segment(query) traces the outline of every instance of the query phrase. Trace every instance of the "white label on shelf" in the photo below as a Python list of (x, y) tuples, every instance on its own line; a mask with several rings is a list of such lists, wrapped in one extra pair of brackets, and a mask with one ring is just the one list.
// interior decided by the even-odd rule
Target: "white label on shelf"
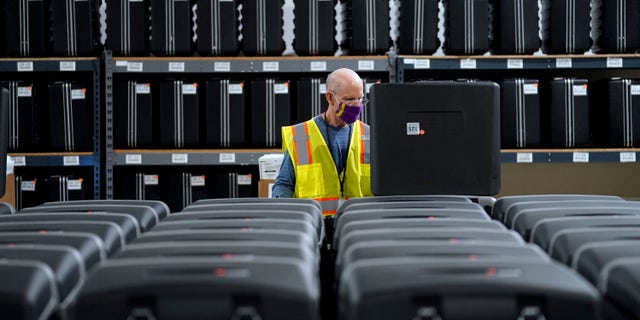
[(327, 69), (327, 65), (326, 61), (311, 61), (310, 64), (310, 70), (313, 71), (326, 71)]
[(141, 154), (126, 154), (125, 157), (125, 164), (142, 164), (142, 158)]
[(229, 67), (231, 66), (230, 62), (224, 61), (226, 62), (214, 62), (214, 71), (217, 72), (229, 72), (231, 68)]
[(327, 90), (326, 89), (326, 84), (321, 84), (320, 83), (319, 90), (321, 94), (326, 94)]
[(243, 92), (243, 84), (229, 84), (228, 86), (228, 90), (229, 94), (242, 94)]
[(529, 84), (524, 84), (523, 86), (523, 90), (525, 95), (534, 94), (538, 94), (538, 84), (536, 83), (531, 83)]
[(274, 93), (277, 94), (287, 94), (289, 93), (289, 89), (288, 86), (289, 86), (288, 82), (284, 82), (286, 83), (278, 83), (274, 84)]
[(76, 71), (76, 62), (74, 61), (60, 61), (59, 66), (59, 70), (62, 71)]
[(403, 58), (403, 60), (402, 60), (404, 64), (415, 64), (415, 60), (417, 59), (409, 58)]
[(585, 85), (574, 85), (573, 88), (573, 95), (576, 96), (587, 96), (587, 86)]
[(173, 163), (177, 163), (184, 164), (188, 163), (188, 154), (172, 154), (171, 161)]
[(419, 135), (420, 133), (420, 123), (418, 122), (408, 122), (406, 125), (406, 131), (407, 135)]
[(266, 61), (262, 63), (262, 68), (264, 72), (275, 72), (279, 71), (279, 62), (275, 61)]
[(150, 83), (145, 83), (143, 84), (136, 84), (135, 91), (136, 89), (136, 94), (150, 94)]
[(636, 162), (636, 153), (634, 152), (620, 152), (620, 162), (624, 163), (629, 162)]
[(237, 177), (237, 181), (238, 185), (251, 185), (251, 175), (249, 174), (247, 175), (238, 175)]
[(507, 68), (510, 69), (522, 69), (523, 67), (523, 59), (508, 59), (507, 62)]
[(119, 60), (120, 61), (115, 61), (115, 66), (118, 67), (126, 67), (128, 62), (127, 61)]
[(191, 186), (205, 186), (205, 175), (200, 175), (202, 176), (191, 176), (190, 180), (191, 184)]
[(14, 165), (14, 167), (21, 166), (26, 166), (26, 157), (22, 156), (14, 156), (12, 157), (11, 157), (13, 161)]
[(185, 68), (185, 63), (183, 62), (169, 62), (168, 69), (169, 72), (184, 72)]
[(85, 98), (86, 88), (81, 88), (83, 89), (75, 89), (71, 90), (71, 99), (74, 100), (84, 100)]
[(415, 59), (414, 64), (414, 68), (417, 69), (430, 69), (430, 59)]
[(631, 85), (631, 95), (640, 95), (640, 85)]
[(532, 163), (533, 161), (533, 154), (528, 152), (522, 153), (518, 152), (516, 156), (516, 163)]
[(145, 186), (152, 185), (157, 185), (159, 184), (159, 180), (158, 175), (144, 175), (143, 180), (143, 182)]
[(79, 164), (79, 156), (64, 156), (63, 159), (63, 166), (78, 166)]
[(18, 97), (32, 97), (32, 87), (30, 86), (26, 87), (18, 87), (17, 92)]
[(194, 83), (190, 84), (183, 84), (182, 87), (183, 94), (187, 94), (192, 95), (197, 93), (197, 83)]
[(463, 69), (476, 69), (477, 65), (476, 59), (461, 59), (460, 62), (460, 68)]
[(587, 152), (574, 152), (573, 155), (573, 162), (580, 162), (585, 163), (589, 162), (589, 153)]
[(557, 58), (556, 61), (556, 68), (571, 68), (572, 66), (572, 59), (570, 58)]
[(372, 60), (359, 60), (358, 63), (358, 70), (374, 70), (375, 64), (376, 63)]
[(33, 62), (29, 61), (25, 61), (21, 62), (17, 62), (17, 71), (20, 72), (32, 72), (34, 69)]
[(220, 153), (219, 156), (219, 162), (222, 163), (235, 163), (236, 161), (235, 157), (235, 153)]
[(127, 65), (127, 72), (142, 72), (143, 70), (143, 62), (128, 62)]
[(607, 68), (622, 68), (623, 66), (623, 59), (619, 57), (608, 57), (607, 60), (606, 65), (607, 63)]
[(67, 189), (70, 190), (82, 190), (82, 179), (69, 179), (67, 182)]
[(21, 191), (35, 191), (36, 185), (36, 181), (34, 180), (30, 181), (22, 181), (21, 184)]

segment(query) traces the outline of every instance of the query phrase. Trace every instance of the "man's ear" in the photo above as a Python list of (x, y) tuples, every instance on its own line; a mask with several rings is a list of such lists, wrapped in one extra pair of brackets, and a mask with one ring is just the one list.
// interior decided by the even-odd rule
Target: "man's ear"
[(331, 105), (332, 103), (332, 96), (330, 92), (328, 90), (325, 94), (326, 102), (327, 100), (328, 105)]

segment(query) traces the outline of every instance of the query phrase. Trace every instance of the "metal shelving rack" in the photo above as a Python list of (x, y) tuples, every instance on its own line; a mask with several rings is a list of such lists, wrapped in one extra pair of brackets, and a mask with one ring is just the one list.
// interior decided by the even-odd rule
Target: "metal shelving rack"
[(0, 73), (14, 73), (21, 76), (30, 75), (34, 77), (39, 73), (73, 73), (78, 72), (91, 74), (91, 83), (93, 90), (93, 131), (93, 152), (66, 152), (44, 153), (12, 153), (8, 154), (13, 158), (16, 167), (93, 167), (93, 199), (100, 199), (101, 195), (101, 117), (100, 107), (101, 103), (101, 61), (96, 58), (87, 58), (75, 57), (73, 58), (18, 58), (14, 59), (6, 58), (0, 59)]

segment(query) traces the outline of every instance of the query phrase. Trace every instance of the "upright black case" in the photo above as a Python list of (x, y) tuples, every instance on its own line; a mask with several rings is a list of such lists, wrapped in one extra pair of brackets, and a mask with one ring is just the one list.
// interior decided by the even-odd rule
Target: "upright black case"
[(114, 55), (119, 56), (139, 56), (148, 54), (149, 50), (149, 19), (148, 0), (140, 0), (136, 1), (126, 0), (110, 0), (107, 5), (106, 30), (107, 35), (106, 42), (107, 49), (112, 50)]
[(519, 78), (517, 79), (505, 79), (501, 84), (501, 142), (502, 148), (527, 148), (540, 146), (541, 141), (540, 118), (541, 120), (540, 105), (540, 101), (538, 89), (539, 84), (538, 80), (526, 79)]
[(281, 127), (291, 125), (290, 96), (289, 81), (285, 80), (265, 79), (252, 80), (252, 91), (251, 95), (252, 113), (252, 141), (255, 146), (268, 147), (280, 147), (282, 142)]
[(221, 79), (223, 80), (211, 80), (206, 82), (205, 93), (204, 117), (205, 139), (207, 146), (228, 148), (231, 147), (240, 147), (246, 144), (245, 135), (246, 129), (249, 129), (245, 126), (246, 106), (246, 89), (244, 81)]
[(79, 84), (62, 82), (49, 85), (49, 110), (50, 144), (51, 150), (66, 151), (87, 151), (91, 150), (92, 136), (92, 127), (93, 104), (86, 86)]
[(599, 13), (598, 19), (593, 18), (593, 32), (595, 41), (594, 50), (596, 52), (603, 53), (607, 52), (614, 53), (633, 53), (640, 48), (640, 2), (633, 0), (617, 0), (613, 1), (601, 0), (592, 1), (593, 11)]
[(160, 124), (159, 128), (160, 134), (160, 144), (164, 147), (174, 148), (197, 147), (199, 143), (199, 115), (198, 88), (197, 83), (188, 83), (177, 80), (175, 81), (162, 81), (159, 88)]
[(252, 1), (244, 1), (242, 9), (242, 33), (243, 37), (242, 42), (242, 46), (243, 52), (247, 55), (273, 55), (280, 56), (285, 48), (283, 38), (283, 15), (282, 8), (284, 4), (284, 0), (254, 0)]
[(493, 26), (491, 35), (490, 46), (492, 51), (501, 54), (530, 54), (538, 50), (540, 45), (538, 22), (538, 0), (491, 0)]
[(52, 12), (53, 52), (55, 55), (66, 56), (84, 56), (93, 55), (96, 50), (96, 40), (94, 34), (94, 9), (93, 0), (56, 0), (51, 2)]
[(48, 54), (49, 35), (48, 10), (44, 0), (5, 0), (0, 3), (0, 12), (2, 16), (2, 22), (0, 40), (0, 56), (5, 55), (11, 57), (31, 57), (44, 56)]
[[(606, 137), (606, 146), (611, 147), (633, 147), (640, 144), (640, 81), (628, 79), (617, 79), (608, 81), (608, 103), (608, 108), (598, 107), (606, 110), (599, 110), (600, 117), (597, 118), (600, 125), (604, 125), (606, 129), (599, 132), (602, 136)], [(594, 126), (596, 120), (594, 118)]]
[(36, 149), (37, 137), (37, 124), (35, 100), (36, 100), (36, 91), (33, 85), (30, 83), (19, 81), (8, 81), (6, 82), (0, 82), (0, 87), (4, 87), (8, 89), (8, 140), (8, 150), (11, 152), (18, 152), (31, 151)]
[(169, 207), (172, 212), (178, 212), (189, 205), (193, 202), (207, 197), (206, 180), (205, 174), (199, 175), (183, 172), (181, 173), (167, 174), (163, 176), (163, 180), (161, 185), (162, 199)]
[(238, 14), (237, 9), (238, 5), (238, 1), (234, 0), (197, 0), (197, 36), (197, 49), (201, 56), (233, 56), (237, 54), (239, 50), (238, 32)]
[(27, 176), (15, 175), (15, 209), (20, 210), (24, 208), (33, 207), (45, 202), (45, 201), (41, 199), (40, 192), (43, 186), (41, 179), (31, 176)]
[(323, 112), (327, 109), (328, 103), (326, 99), (326, 86), (324, 78), (305, 78), (297, 80), (296, 93), (296, 123), (304, 122)]
[(135, 173), (125, 173), (119, 174), (114, 179), (117, 186), (115, 193), (116, 199), (147, 200), (161, 200), (160, 189), (160, 176), (155, 174)]
[(383, 0), (350, 0), (345, 2), (347, 13), (347, 38), (343, 46), (348, 47), (351, 54), (384, 54), (391, 48), (390, 31), (389, 1)]
[(550, 144), (555, 147), (581, 147), (585, 146), (590, 142), (589, 101), (587, 96), (588, 88), (588, 81), (584, 79), (561, 78), (552, 80), (549, 84), (550, 88), (549, 120), (550, 128)]
[(116, 81), (114, 85), (115, 86), (114, 97), (115, 102), (114, 106), (115, 128), (115, 147), (120, 148), (148, 148), (153, 146), (153, 111), (151, 85), (150, 83), (131, 81)]
[(295, 24), (293, 46), (296, 53), (300, 55), (333, 55), (337, 48), (337, 44), (335, 40), (335, 10), (336, 0), (294, 0), (295, 9), (294, 14), (294, 26)]
[(398, 44), (399, 53), (404, 54), (432, 54), (437, 50), (440, 44), (437, 36), (438, 30), (438, 0), (406, 0), (401, 2), (400, 11), (400, 32)]
[(541, 0), (541, 17), (542, 51), (546, 53), (566, 54), (567, 53), (582, 53), (589, 50), (592, 44), (590, 36), (590, 0)]
[(241, 198), (254, 196), (253, 193), (253, 182), (252, 175), (243, 173), (233, 172), (221, 173), (215, 174), (212, 184), (208, 186), (210, 198)]
[(190, 0), (151, 0), (151, 51), (154, 55), (163, 56), (178, 56), (191, 55), (192, 51), (192, 10)]
[(459, 54), (463, 55), (482, 54), (489, 50), (489, 26), (490, 21), (489, 12), (489, 0), (443, 0), (444, 8), (445, 42), (444, 40), (443, 51), (447, 54)]

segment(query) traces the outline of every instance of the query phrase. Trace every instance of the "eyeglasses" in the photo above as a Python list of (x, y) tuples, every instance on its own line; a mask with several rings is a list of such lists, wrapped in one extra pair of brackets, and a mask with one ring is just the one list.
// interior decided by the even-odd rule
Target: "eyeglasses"
[(364, 96), (359, 98), (342, 99), (338, 98), (335, 92), (330, 92), (338, 102), (344, 102), (346, 105), (351, 106), (355, 105), (359, 103), (360, 103), (364, 106), (366, 106), (369, 101), (369, 100), (364, 98)]

